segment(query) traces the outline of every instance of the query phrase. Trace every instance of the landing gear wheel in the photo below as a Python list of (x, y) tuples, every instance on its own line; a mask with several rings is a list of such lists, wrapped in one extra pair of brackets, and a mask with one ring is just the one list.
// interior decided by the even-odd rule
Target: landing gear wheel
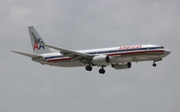
[(100, 74), (104, 74), (105, 72), (106, 71), (102, 68), (103, 69), (99, 69), (99, 72)]
[(86, 70), (88, 71), (92, 71), (92, 67), (90, 66), (86, 66)]
[(157, 66), (156, 63), (153, 63), (153, 67), (156, 67)]

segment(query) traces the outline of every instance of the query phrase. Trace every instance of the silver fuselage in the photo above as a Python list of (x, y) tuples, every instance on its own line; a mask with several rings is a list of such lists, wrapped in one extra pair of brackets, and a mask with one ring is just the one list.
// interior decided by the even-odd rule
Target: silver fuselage
[[(82, 53), (94, 55), (94, 56), (101, 55), (106, 55), (112, 58), (111, 62), (106, 64), (105, 66), (111, 65), (114, 64), (132, 62), (151, 61), (156, 61), (160, 60), (170, 54), (170, 51), (161, 46), (157, 45), (141, 45), (141, 47), (136, 47), (132, 48), (131, 46), (129, 47), (124, 46), (118, 47), (108, 48), (96, 49), (86, 50), (82, 50), (76, 51)], [(42, 64), (45, 64), (53, 66), (66, 67), (71, 67), (86, 66), (89, 64), (87, 63), (83, 63), (79, 61), (72, 61), (72, 58), (65, 56), (59, 53), (50, 53), (46, 54), (41, 54), (40, 56), (44, 58), (31, 59), (34, 61), (38, 62)]]

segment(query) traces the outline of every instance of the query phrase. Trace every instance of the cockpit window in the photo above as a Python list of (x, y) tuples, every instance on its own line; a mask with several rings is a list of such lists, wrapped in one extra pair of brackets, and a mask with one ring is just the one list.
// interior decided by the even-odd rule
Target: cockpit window
[(155, 48), (157, 49), (164, 49), (164, 47), (162, 46), (158, 47)]

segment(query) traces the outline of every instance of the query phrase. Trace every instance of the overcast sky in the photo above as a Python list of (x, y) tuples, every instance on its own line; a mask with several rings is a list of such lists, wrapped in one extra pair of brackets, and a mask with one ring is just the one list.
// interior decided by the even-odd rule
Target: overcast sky
[[(180, 77), (179, 70), (180, 54), (179, 50), (180, 34), (180, 0), (0, 0), (0, 7), (0, 82), (0, 111), (3, 112), (88, 112), (180, 112)], [(33, 25), (47, 43), (57, 46), (74, 50), (81, 49), (86, 49), (106, 47), (112, 47), (124, 45), (145, 44), (154, 44), (161, 45), (170, 50), (171, 54), (160, 62), (157, 62), (157, 68), (152, 67), (152, 62), (147, 62), (133, 63), (132, 68), (128, 70), (121, 70), (117, 71), (110, 67), (106, 67), (106, 75), (99, 75), (97, 67), (94, 67), (92, 72), (87, 72), (84, 67), (72, 68), (61, 68), (42, 65), (31, 61), (31, 59), (17, 54), (11, 53), (10, 50), (15, 50), (30, 53), (32, 53), (31, 45), (27, 27)]]

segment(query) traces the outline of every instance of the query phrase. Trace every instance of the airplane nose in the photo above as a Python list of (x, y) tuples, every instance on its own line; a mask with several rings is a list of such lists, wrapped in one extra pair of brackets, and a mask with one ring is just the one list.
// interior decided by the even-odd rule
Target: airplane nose
[(171, 51), (166, 49), (165, 52), (166, 55), (168, 55), (172, 52)]

